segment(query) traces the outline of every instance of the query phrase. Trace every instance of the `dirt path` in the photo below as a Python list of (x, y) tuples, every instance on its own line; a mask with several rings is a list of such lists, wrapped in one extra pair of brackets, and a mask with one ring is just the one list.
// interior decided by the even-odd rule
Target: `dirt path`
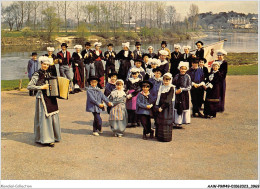
[(98, 179), (159, 179), (174, 180), (181, 179), (186, 180), (207, 179), (244, 180), (257, 179), (258, 142), (258, 106), (258, 76), (227, 76), (226, 113), (217, 114), (217, 118), (212, 120), (196, 118), (192, 118), (192, 123), (181, 130), (173, 130), (173, 141), (168, 143), (162, 143), (155, 140), (142, 140), (142, 128), (127, 129), (124, 138), (114, 138), (108, 124), (108, 114), (102, 114), (104, 126), (104, 135), (97, 137), (92, 136), (92, 114), (85, 112), (86, 92), (71, 95), (69, 100), (59, 100), (60, 118), (62, 133), (62, 141), (56, 144), (55, 148), (44, 147), (34, 143), (33, 129), (35, 98), (28, 96), (28, 91), (22, 92), (14, 91), (2, 92), (1, 110), (2, 116), (1, 122), (2, 130), (1, 160), (2, 166), (2, 179), (29, 180), (40, 180), (53, 179), (57, 180)]

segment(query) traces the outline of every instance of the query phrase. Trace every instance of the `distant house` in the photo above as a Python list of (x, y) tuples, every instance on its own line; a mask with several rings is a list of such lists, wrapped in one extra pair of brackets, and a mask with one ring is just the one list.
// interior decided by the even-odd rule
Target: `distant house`
[(227, 22), (231, 24), (234, 29), (244, 28), (248, 29), (252, 28), (252, 26), (248, 18), (247, 20), (245, 17), (237, 17), (235, 18), (233, 17), (229, 19), (228, 20)]
[(208, 29), (212, 30), (213, 28), (214, 30), (214, 26), (215, 25), (212, 24), (208, 25)]
[(130, 24), (130, 28), (135, 28), (136, 24), (137, 23), (132, 22), (128, 23), (130, 22), (125, 22), (121, 24), (123, 25), (123, 26), (127, 28), (127, 26), (128, 28)]

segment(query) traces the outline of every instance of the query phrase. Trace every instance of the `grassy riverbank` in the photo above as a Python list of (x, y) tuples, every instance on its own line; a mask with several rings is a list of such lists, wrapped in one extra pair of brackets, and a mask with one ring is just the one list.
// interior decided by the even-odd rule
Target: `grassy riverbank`
[[(1, 90), (3, 91), (18, 90), (19, 88), (19, 79), (15, 80), (1, 80)], [(29, 82), (29, 79), (23, 79), (22, 82), (22, 88), (26, 88)]]
[[(226, 57), (225, 59), (227, 60), (228, 64), (228, 75), (258, 75), (258, 53), (229, 53)], [(3, 91), (16, 90), (19, 88), (19, 80), (2, 80), (1, 83), (1, 90)], [(22, 82), (22, 88), (26, 88), (29, 81), (28, 79), (23, 79)]]
[(161, 30), (157, 28), (153, 28), (151, 29), (145, 27), (141, 29), (136, 31), (132, 30), (130, 31), (120, 30), (115, 32), (111, 31), (106, 32), (104, 31), (99, 32), (95, 31), (90, 32), (88, 31), (72, 31), (64, 32), (66, 31), (56, 32), (51, 33), (51, 39), (49, 40), (47, 32), (43, 32), (39, 31), (35, 32), (30, 30), (18, 31), (2, 31), (1, 35), (2, 39), (1, 42), (2, 46), (25, 46), (40, 45), (57, 43), (66, 42), (68, 43), (73, 42), (98, 41), (104, 42), (119, 42), (127, 40), (128, 41), (154, 41), (155, 39), (159, 41), (163, 40), (172, 41), (177, 41), (190, 39), (201, 38), (206, 36), (204, 33), (199, 31), (195, 32), (188, 31), (184, 33), (178, 32), (174, 32), (168, 29)]

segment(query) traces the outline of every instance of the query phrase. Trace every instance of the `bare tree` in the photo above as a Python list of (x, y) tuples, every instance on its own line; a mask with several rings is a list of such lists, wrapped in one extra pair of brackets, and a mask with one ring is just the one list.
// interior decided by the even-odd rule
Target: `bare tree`
[(67, 13), (69, 9), (72, 2), (70, 1), (63, 1), (61, 7), (63, 8), (64, 16), (65, 31), (67, 33), (68, 28)]
[(75, 9), (76, 13), (75, 11), (75, 16), (77, 20), (77, 28), (79, 28), (79, 26), (81, 15), (81, 10), (83, 9), (79, 8), (83, 5), (82, 4), (80, 1), (76, 1), (75, 4)]
[(21, 28), (22, 30), (24, 19), (24, 15), (25, 11), (24, 7), (24, 3), (23, 1), (20, 1), (16, 2), (11, 5), (12, 9), (12, 10), (14, 13), (15, 22), (16, 26), (16, 30), (19, 31)]
[(31, 20), (31, 16), (33, 5), (32, 7), (33, 3), (32, 1), (25, 1), (25, 11), (27, 15), (27, 16), (26, 24), (29, 28), (31, 24), (30, 18)]
[(162, 23), (164, 20), (165, 16), (165, 12), (164, 7), (162, 3), (163, 2), (156, 2), (156, 4), (157, 8), (156, 8), (157, 26), (158, 27), (161, 29), (162, 29)]
[(176, 10), (174, 6), (168, 6), (166, 9), (166, 16), (168, 23), (169, 21), (170, 27), (172, 27), (174, 22), (175, 22), (176, 12)]
[(36, 26), (37, 14), (38, 11), (37, 10), (40, 4), (38, 1), (34, 1), (32, 2), (33, 16), (33, 30), (35, 31), (36, 30)]
[(15, 16), (12, 5), (8, 6), (5, 8), (4, 9), (2, 5), (2, 17), (4, 21), (5, 19), (5, 22), (7, 22), (9, 26), (9, 30), (12, 31), (13, 29), (13, 27), (15, 23)]
[(192, 28), (194, 31), (197, 26), (197, 24), (199, 17), (199, 9), (197, 5), (193, 4), (190, 5), (189, 14), (189, 18), (191, 21)]

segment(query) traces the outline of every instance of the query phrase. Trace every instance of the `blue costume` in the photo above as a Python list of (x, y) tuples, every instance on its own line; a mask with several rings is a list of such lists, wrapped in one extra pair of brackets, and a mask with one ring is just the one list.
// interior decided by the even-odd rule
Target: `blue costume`
[(144, 127), (143, 131), (143, 135), (145, 135), (151, 133), (151, 135), (153, 135), (153, 131), (151, 129), (151, 122), (152, 108), (150, 109), (147, 108), (147, 105), (151, 105), (152, 103), (151, 98), (151, 94), (150, 94), (147, 96), (145, 96), (143, 92), (140, 92), (137, 97), (136, 110), (136, 114), (138, 114), (142, 125)]
[(153, 105), (154, 104), (157, 98), (159, 89), (162, 83), (162, 79), (160, 79), (162, 78), (158, 79), (154, 77), (149, 79), (149, 80), (153, 85), (153, 87), (150, 91), (151, 96), (152, 100)]
[[(38, 60), (36, 60), (30, 59), (28, 62), (27, 70), (28, 74), (29, 81), (31, 81), (32, 77), (32, 76), (34, 73), (34, 72), (38, 71), (38, 64), (39, 64)], [(36, 95), (37, 91), (38, 90), (29, 90), (29, 95), (31, 96)]]
[(87, 89), (87, 96), (86, 111), (88, 112), (92, 112), (92, 113), (94, 116), (93, 128), (93, 132), (101, 131), (102, 125), (102, 120), (100, 116), (100, 112), (104, 111), (99, 106), (103, 101), (107, 104), (109, 102), (108, 98), (104, 95), (98, 87), (92, 88), (94, 87), (90, 86)]

